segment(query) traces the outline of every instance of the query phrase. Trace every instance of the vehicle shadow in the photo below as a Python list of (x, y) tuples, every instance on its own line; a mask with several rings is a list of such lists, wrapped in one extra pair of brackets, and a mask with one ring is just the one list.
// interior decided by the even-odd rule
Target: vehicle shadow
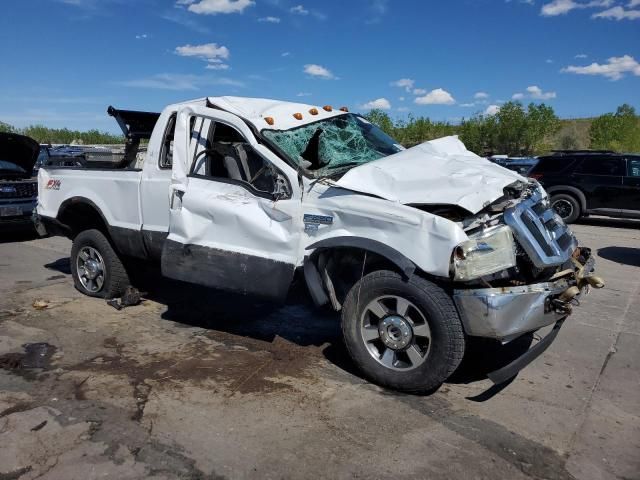
[(640, 248), (630, 247), (609, 246), (601, 248), (597, 251), (598, 256), (607, 260), (636, 267), (640, 267)]
[(301, 347), (313, 346), (321, 347), (340, 340), (340, 329), (337, 314), (328, 310), (315, 310), (303, 284), (295, 283), (284, 305), (276, 304), (247, 296), (214, 290), (204, 287), (163, 278), (158, 270), (147, 270), (134, 280), (134, 284), (146, 294), (143, 296), (166, 306), (161, 318), (184, 325), (212, 330), (271, 343), (279, 337)]
[(21, 226), (9, 229), (7, 226), (2, 226), (0, 230), (0, 244), (11, 243), (16, 243), (33, 240), (40, 238), (38, 234), (32, 226), (26, 225), (28, 226)]
[(64, 257), (43, 266), (47, 269), (52, 270), (62, 273), (66, 275), (71, 275), (70, 257)]
[[(348, 354), (342, 340), (339, 314), (328, 309), (317, 309), (313, 304), (302, 279), (296, 280), (284, 305), (257, 300), (248, 297), (172, 280), (161, 276), (159, 269), (141, 265), (132, 279), (134, 285), (144, 293), (143, 297), (167, 306), (161, 317), (185, 327), (196, 327), (212, 331), (214, 338), (220, 339), (219, 334), (227, 334), (269, 344), (264, 346), (269, 350), (290, 347), (278, 344), (277, 338), (281, 338), (295, 347), (312, 347), (308, 355), (320, 355), (332, 364), (363, 382), (367, 382), (355, 366)], [(487, 374), (508, 364), (528, 350), (533, 340), (533, 335), (526, 335), (503, 346), (499, 342), (472, 338), (468, 340), (466, 353), (462, 363), (446, 383), (455, 384), (468, 384), (487, 379)], [(486, 401), (507, 386), (510, 382), (505, 383), (469, 400), (476, 401)], [(66, 271), (68, 259), (61, 259), (46, 267)], [(306, 355), (301, 350), (295, 354)]]
[(602, 227), (617, 228), (636, 229), (640, 229), (640, 220), (632, 219), (621, 219), (605, 217), (590, 217), (581, 218), (578, 222), (578, 224), (592, 226)]

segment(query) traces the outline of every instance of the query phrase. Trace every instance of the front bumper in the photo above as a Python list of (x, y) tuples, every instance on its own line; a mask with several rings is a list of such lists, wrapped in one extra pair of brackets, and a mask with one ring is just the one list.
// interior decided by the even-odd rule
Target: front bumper
[(454, 299), (462, 320), (465, 331), (467, 335), (492, 338), (505, 341), (515, 338), (525, 333), (533, 331), (552, 324), (568, 315), (563, 312), (558, 313), (551, 305), (551, 299), (558, 296), (572, 286), (570, 282), (564, 279), (556, 282), (548, 282), (530, 285), (505, 288), (488, 288), (469, 290), (455, 290)]
[(593, 272), (594, 260), (591, 256), (585, 264), (581, 265), (557, 280), (536, 284), (510, 287), (455, 290), (453, 297), (467, 335), (497, 339), (505, 343), (524, 334), (553, 324), (567, 317), (571, 310), (571, 305), (563, 307), (560, 297), (571, 288), (577, 286), (580, 290), (580, 295), (584, 293), (589, 283), (584, 280)]
[[(8, 227), (9, 226), (26, 224), (30, 223), (33, 210), (36, 208), (37, 203), (37, 199), (33, 198), (34, 199), (24, 199), (6, 200), (0, 201), (0, 226)], [(7, 213), (9, 209), (11, 209), (11, 213)]]

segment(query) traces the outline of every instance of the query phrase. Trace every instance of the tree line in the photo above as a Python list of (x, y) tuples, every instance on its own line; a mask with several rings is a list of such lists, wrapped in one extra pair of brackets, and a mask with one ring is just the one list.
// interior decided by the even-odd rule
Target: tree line
[(559, 120), (551, 106), (532, 103), (525, 107), (521, 102), (507, 102), (493, 115), (477, 114), (456, 124), (439, 121), (433, 121), (428, 118), (410, 116), (405, 120), (394, 120), (384, 111), (375, 109), (366, 114), (366, 118), (405, 146), (410, 147), (426, 141), (448, 135), (458, 135), (468, 149), (480, 155), (504, 154), (512, 156), (529, 156), (541, 154), (556, 149), (602, 149), (625, 152), (640, 152), (640, 118), (636, 113), (634, 108), (626, 104), (619, 107), (615, 113), (609, 113), (596, 118), (586, 120), (589, 124), (584, 135), (580, 134), (580, 129), (584, 129), (584, 120)]
[(71, 130), (66, 128), (58, 129), (51, 128), (40, 125), (29, 126), (21, 129), (12, 126), (6, 123), (0, 122), (0, 132), (10, 132), (25, 135), (30, 137), (42, 144), (84, 144), (88, 145), (99, 144), (121, 144), (125, 142), (123, 135), (116, 135), (94, 129), (85, 131)]
[[(624, 104), (613, 113), (608, 113), (594, 119), (560, 120), (550, 105), (532, 103), (525, 107), (521, 102), (508, 102), (503, 105), (495, 115), (477, 114), (456, 124), (411, 116), (406, 119), (392, 119), (384, 110), (374, 109), (364, 116), (406, 147), (410, 147), (428, 140), (458, 134), (468, 149), (480, 155), (505, 154), (512, 156), (528, 156), (540, 154), (556, 149), (603, 149), (624, 152), (640, 152), (640, 118), (632, 106)], [(14, 132), (29, 136), (41, 143), (62, 144), (80, 143), (85, 144), (124, 144), (124, 137), (97, 130), (80, 131), (67, 129), (55, 129), (37, 125), (19, 129), (0, 121), (0, 132)]]

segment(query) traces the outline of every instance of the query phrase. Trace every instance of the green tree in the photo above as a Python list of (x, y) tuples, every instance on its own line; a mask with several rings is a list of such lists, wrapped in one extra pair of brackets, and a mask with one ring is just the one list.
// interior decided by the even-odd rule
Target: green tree
[(367, 120), (376, 125), (386, 133), (391, 136), (393, 136), (395, 130), (393, 121), (387, 113), (380, 109), (373, 109), (363, 116), (367, 119)]
[(8, 133), (15, 132), (15, 128), (12, 126), (6, 123), (2, 122), (0, 122), (0, 132), (4, 133)]
[(479, 114), (469, 119), (463, 119), (459, 129), (460, 140), (464, 143), (468, 150), (472, 151), (479, 155), (487, 155), (495, 153), (497, 127), (497, 120), (495, 116)]
[(609, 113), (596, 118), (592, 123), (589, 131), (590, 145), (592, 149), (604, 149), (616, 151), (631, 152), (640, 152), (640, 118), (636, 113), (634, 108), (627, 104), (619, 106), (616, 113)]

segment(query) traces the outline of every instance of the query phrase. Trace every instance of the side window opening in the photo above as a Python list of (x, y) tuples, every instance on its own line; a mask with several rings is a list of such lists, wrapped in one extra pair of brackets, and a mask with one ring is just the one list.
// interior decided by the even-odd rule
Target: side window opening
[(591, 175), (622, 176), (624, 175), (623, 168), (623, 162), (621, 158), (609, 157), (585, 157), (576, 172), (582, 174)]
[(173, 150), (175, 130), (177, 114), (173, 113), (169, 119), (165, 131), (159, 159), (159, 167), (162, 169), (171, 169), (173, 161)]
[(628, 167), (629, 173), (627, 174), (631, 177), (640, 178), (640, 159), (628, 159)]
[(206, 144), (205, 148), (194, 154), (191, 173), (199, 176), (222, 181), (226, 180), (248, 184), (254, 190), (271, 195), (277, 195), (282, 188), (282, 183), (278, 179), (279, 175), (269, 162), (259, 155), (240, 133), (234, 128), (221, 122), (211, 122), (207, 132), (200, 132), (200, 139), (206, 138)]

